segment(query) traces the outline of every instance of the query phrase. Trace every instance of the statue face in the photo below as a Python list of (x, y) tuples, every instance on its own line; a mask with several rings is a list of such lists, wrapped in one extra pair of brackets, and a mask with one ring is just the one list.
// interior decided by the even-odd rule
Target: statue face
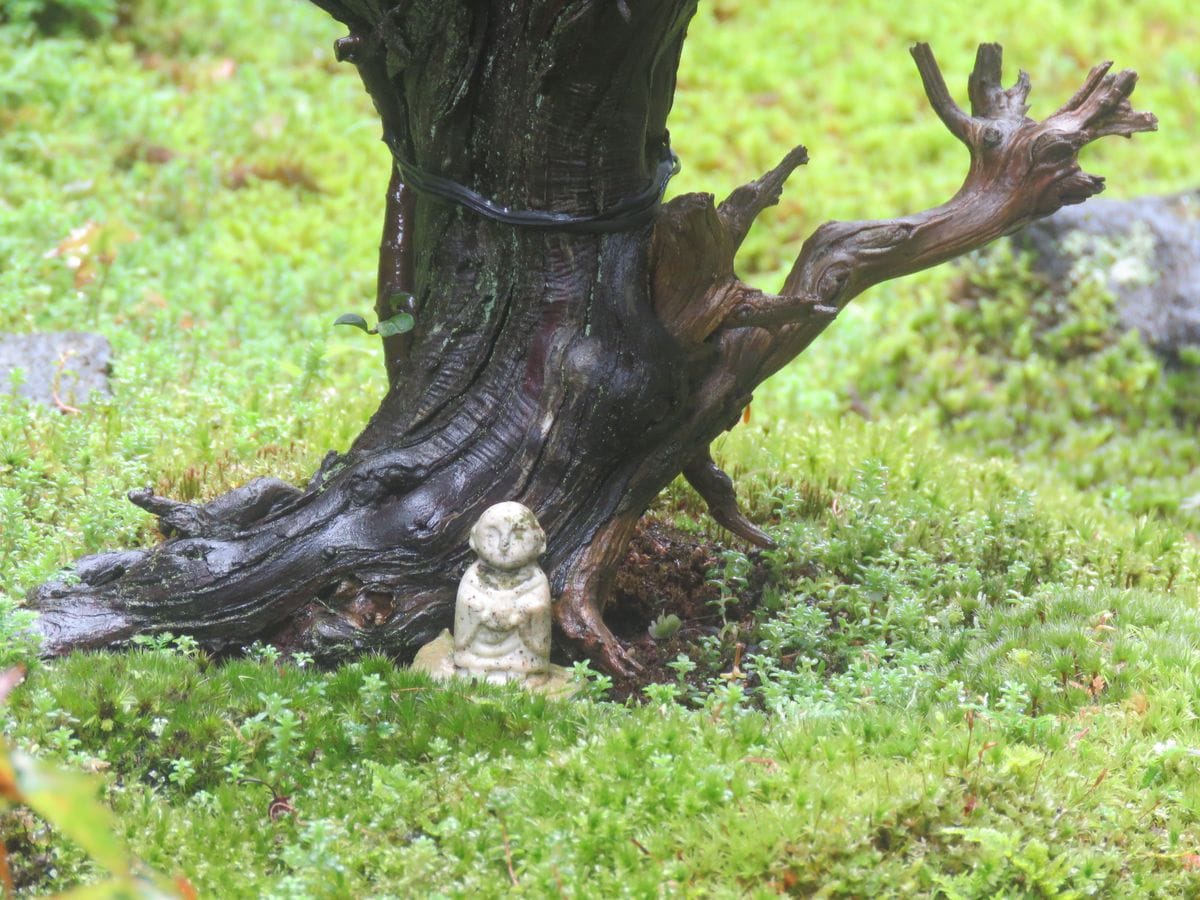
[(514, 570), (534, 562), (546, 549), (545, 535), (532, 512), (521, 504), (514, 502), (505, 502), (487, 508), (471, 531), (470, 546), (487, 565), (504, 570)]

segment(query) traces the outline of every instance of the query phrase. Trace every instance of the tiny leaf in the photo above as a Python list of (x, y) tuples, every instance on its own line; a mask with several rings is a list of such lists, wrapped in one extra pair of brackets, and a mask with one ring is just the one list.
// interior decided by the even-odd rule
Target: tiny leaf
[(366, 333), (373, 333), (368, 325), (367, 321), (360, 315), (352, 313), (347, 313), (340, 316), (335, 320), (334, 325), (348, 325), (360, 329)]
[(415, 320), (411, 314), (402, 312), (398, 314), (380, 322), (377, 328), (378, 333), (383, 337), (387, 337), (405, 333), (410, 331), (414, 328)]

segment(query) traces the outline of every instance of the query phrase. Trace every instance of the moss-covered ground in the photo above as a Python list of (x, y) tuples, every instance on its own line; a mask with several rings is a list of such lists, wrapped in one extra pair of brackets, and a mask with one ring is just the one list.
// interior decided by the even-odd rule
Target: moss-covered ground
[[(151, 523), (123, 495), (140, 484), (185, 499), (209, 497), (259, 474), (302, 480), (329, 448), (344, 448), (377, 404), (384, 379), (376, 342), (330, 325), (341, 312), (369, 313), (387, 158), (356, 75), (331, 59), (338, 26), (301, 2), (0, 0), (0, 331), (95, 330), (111, 339), (116, 356), (113, 396), (68, 416), (0, 395), (0, 665), (30, 665), (2, 720), (9, 745), (97, 778), (130, 853), (210, 897), (523, 896), (1188, 896), (1200, 893), (1200, 460), (1195, 359), (1168, 369), (1116, 327), (1096, 269), (1057, 296), (1005, 251), (874, 290), (756, 396), (750, 417), (717, 446), (751, 514), (779, 539), (779, 550), (754, 555), (711, 525), (686, 487), (672, 487), (653, 515), (715, 550), (708, 626), (635, 703), (609, 703), (597, 677), (582, 700), (555, 703), (489, 687), (438, 687), (374, 658), (329, 673), (258, 647), (244, 659), (215, 663), (185, 639), (147, 641), (131, 652), (38, 663), (19, 635), (23, 592), (82, 554), (155, 540)], [(1053, 110), (1103, 57), (1142, 73), (1136, 104), (1159, 114), (1160, 133), (1090, 147), (1084, 162), (1122, 195), (1195, 186), (1200, 30), (1190, 4), (986, 0), (976, 5), (711, 1), (698, 14), (685, 55), (671, 136), (686, 165), (671, 190), (728, 191), (803, 141), (813, 156), (744, 247), (743, 274), (774, 288), (806, 235), (825, 219), (888, 216), (945, 200), (960, 183), (966, 156), (928, 109), (905, 47), (928, 39), (960, 97), (977, 40), (997, 40), (1034, 81), (1034, 116)], [(83, 849), (33, 815), (0, 811), (0, 829), (22, 894), (60, 891), (100, 876)], [(267, 781), (289, 796), (296, 813), (269, 818), (270, 791), (246, 777)], [(76, 269), (65, 263), (78, 228), (89, 240)]]

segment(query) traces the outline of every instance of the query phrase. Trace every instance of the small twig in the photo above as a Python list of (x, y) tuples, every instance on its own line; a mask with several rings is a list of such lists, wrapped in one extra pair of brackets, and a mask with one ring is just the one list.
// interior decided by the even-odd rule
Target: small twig
[(1036, 797), (1045, 765), (1048, 759), (1049, 754), (1047, 751), (1043, 756), (1037, 771), (1031, 793), (1030, 797)]
[(1068, 812), (1072, 811), (1080, 806), (1087, 797), (1097, 790), (1098, 787), (1106, 780), (1109, 770), (1107, 767), (1102, 769), (1097, 777), (1089, 787), (1072, 803), (1068, 806), (1061, 809), (1055, 817), (1052, 823), (1056, 825), (1061, 818)]
[(567, 893), (561, 874), (556, 865), (551, 865), (551, 871), (556, 883), (560, 897), (566, 900), (569, 896)]
[(519, 880), (515, 872), (509, 837), (503, 817), (493, 809), (492, 814), (496, 817), (500, 825), (505, 859), (507, 871), (511, 882), (514, 887), (520, 887)]
[(968, 768), (976, 716), (974, 709), (967, 709), (964, 717), (968, 728), (968, 736), (964, 754), (962, 767), (965, 775)]
[(57, 409), (67, 414), (80, 414), (81, 410), (66, 403), (61, 398), (59, 392), (64, 368), (68, 360), (76, 351), (69, 349), (60, 353), (56, 366), (55, 374), (51, 385), (52, 398)]
[(971, 129), (970, 117), (959, 107), (952, 97), (930, 47), (927, 43), (919, 43), (909, 49), (915, 61), (927, 96), (935, 112), (951, 133), (962, 141), (967, 143)]
[(3, 842), (0, 842), (0, 885), (3, 889), (3, 896), (16, 898), (16, 890), (15, 885), (8, 862), (6, 848)]
[(862, 397), (856, 386), (851, 385), (848, 392), (850, 409), (866, 421), (871, 421), (873, 417), (871, 410)]

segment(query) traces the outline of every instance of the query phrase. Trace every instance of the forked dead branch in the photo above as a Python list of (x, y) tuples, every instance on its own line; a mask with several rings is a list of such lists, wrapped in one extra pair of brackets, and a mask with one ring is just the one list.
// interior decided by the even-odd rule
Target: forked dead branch
[(874, 284), (948, 260), (1103, 189), (1102, 179), (1081, 172), (1077, 152), (1099, 136), (1153, 130), (1156, 120), (1128, 103), (1136, 75), (1098, 66), (1069, 103), (1041, 122), (1026, 117), (1027, 75), (1002, 88), (998, 45), (981, 45), (969, 82), (970, 114), (955, 104), (927, 45), (912, 51), (934, 111), (971, 153), (966, 180), (955, 197), (932, 209), (890, 220), (825, 223), (807, 240), (779, 295), (761, 292), (736, 277), (733, 256), (758, 214), (778, 200), (785, 180), (808, 156), (797, 147), (773, 170), (717, 205), (710, 194), (686, 194), (658, 207), (655, 194), (671, 156), (666, 125), (693, 0), (617, 3), (606, 0), (524, 0), (502, 5), (440, 0), (316, 0), (350, 30), (336, 52), (356, 66), (381, 118), (384, 140), (399, 161), (388, 183), (376, 305), (381, 319), (407, 311), (414, 330), (382, 339), (390, 392), (348, 452), (330, 455), (305, 488), (264, 479), (198, 507), (136, 491), (130, 499), (159, 517), (167, 540), (150, 549), (111, 553), (78, 561), (76, 581), (45, 584), (32, 595), (48, 653), (118, 644), (142, 632), (188, 633), (212, 649), (269, 639), (329, 659), (373, 649), (405, 659), (450, 622), (457, 582), (467, 562), (465, 533), (483, 509), (513, 499), (535, 511), (550, 540), (544, 563), (552, 581), (559, 638), (618, 674), (637, 668), (601, 619), (606, 597), (637, 521), (656, 494), (682, 472), (722, 526), (757, 545), (770, 538), (738, 510), (732, 482), (713, 462), (708, 444), (736, 422), (756, 386), (805, 349), (851, 299)]

